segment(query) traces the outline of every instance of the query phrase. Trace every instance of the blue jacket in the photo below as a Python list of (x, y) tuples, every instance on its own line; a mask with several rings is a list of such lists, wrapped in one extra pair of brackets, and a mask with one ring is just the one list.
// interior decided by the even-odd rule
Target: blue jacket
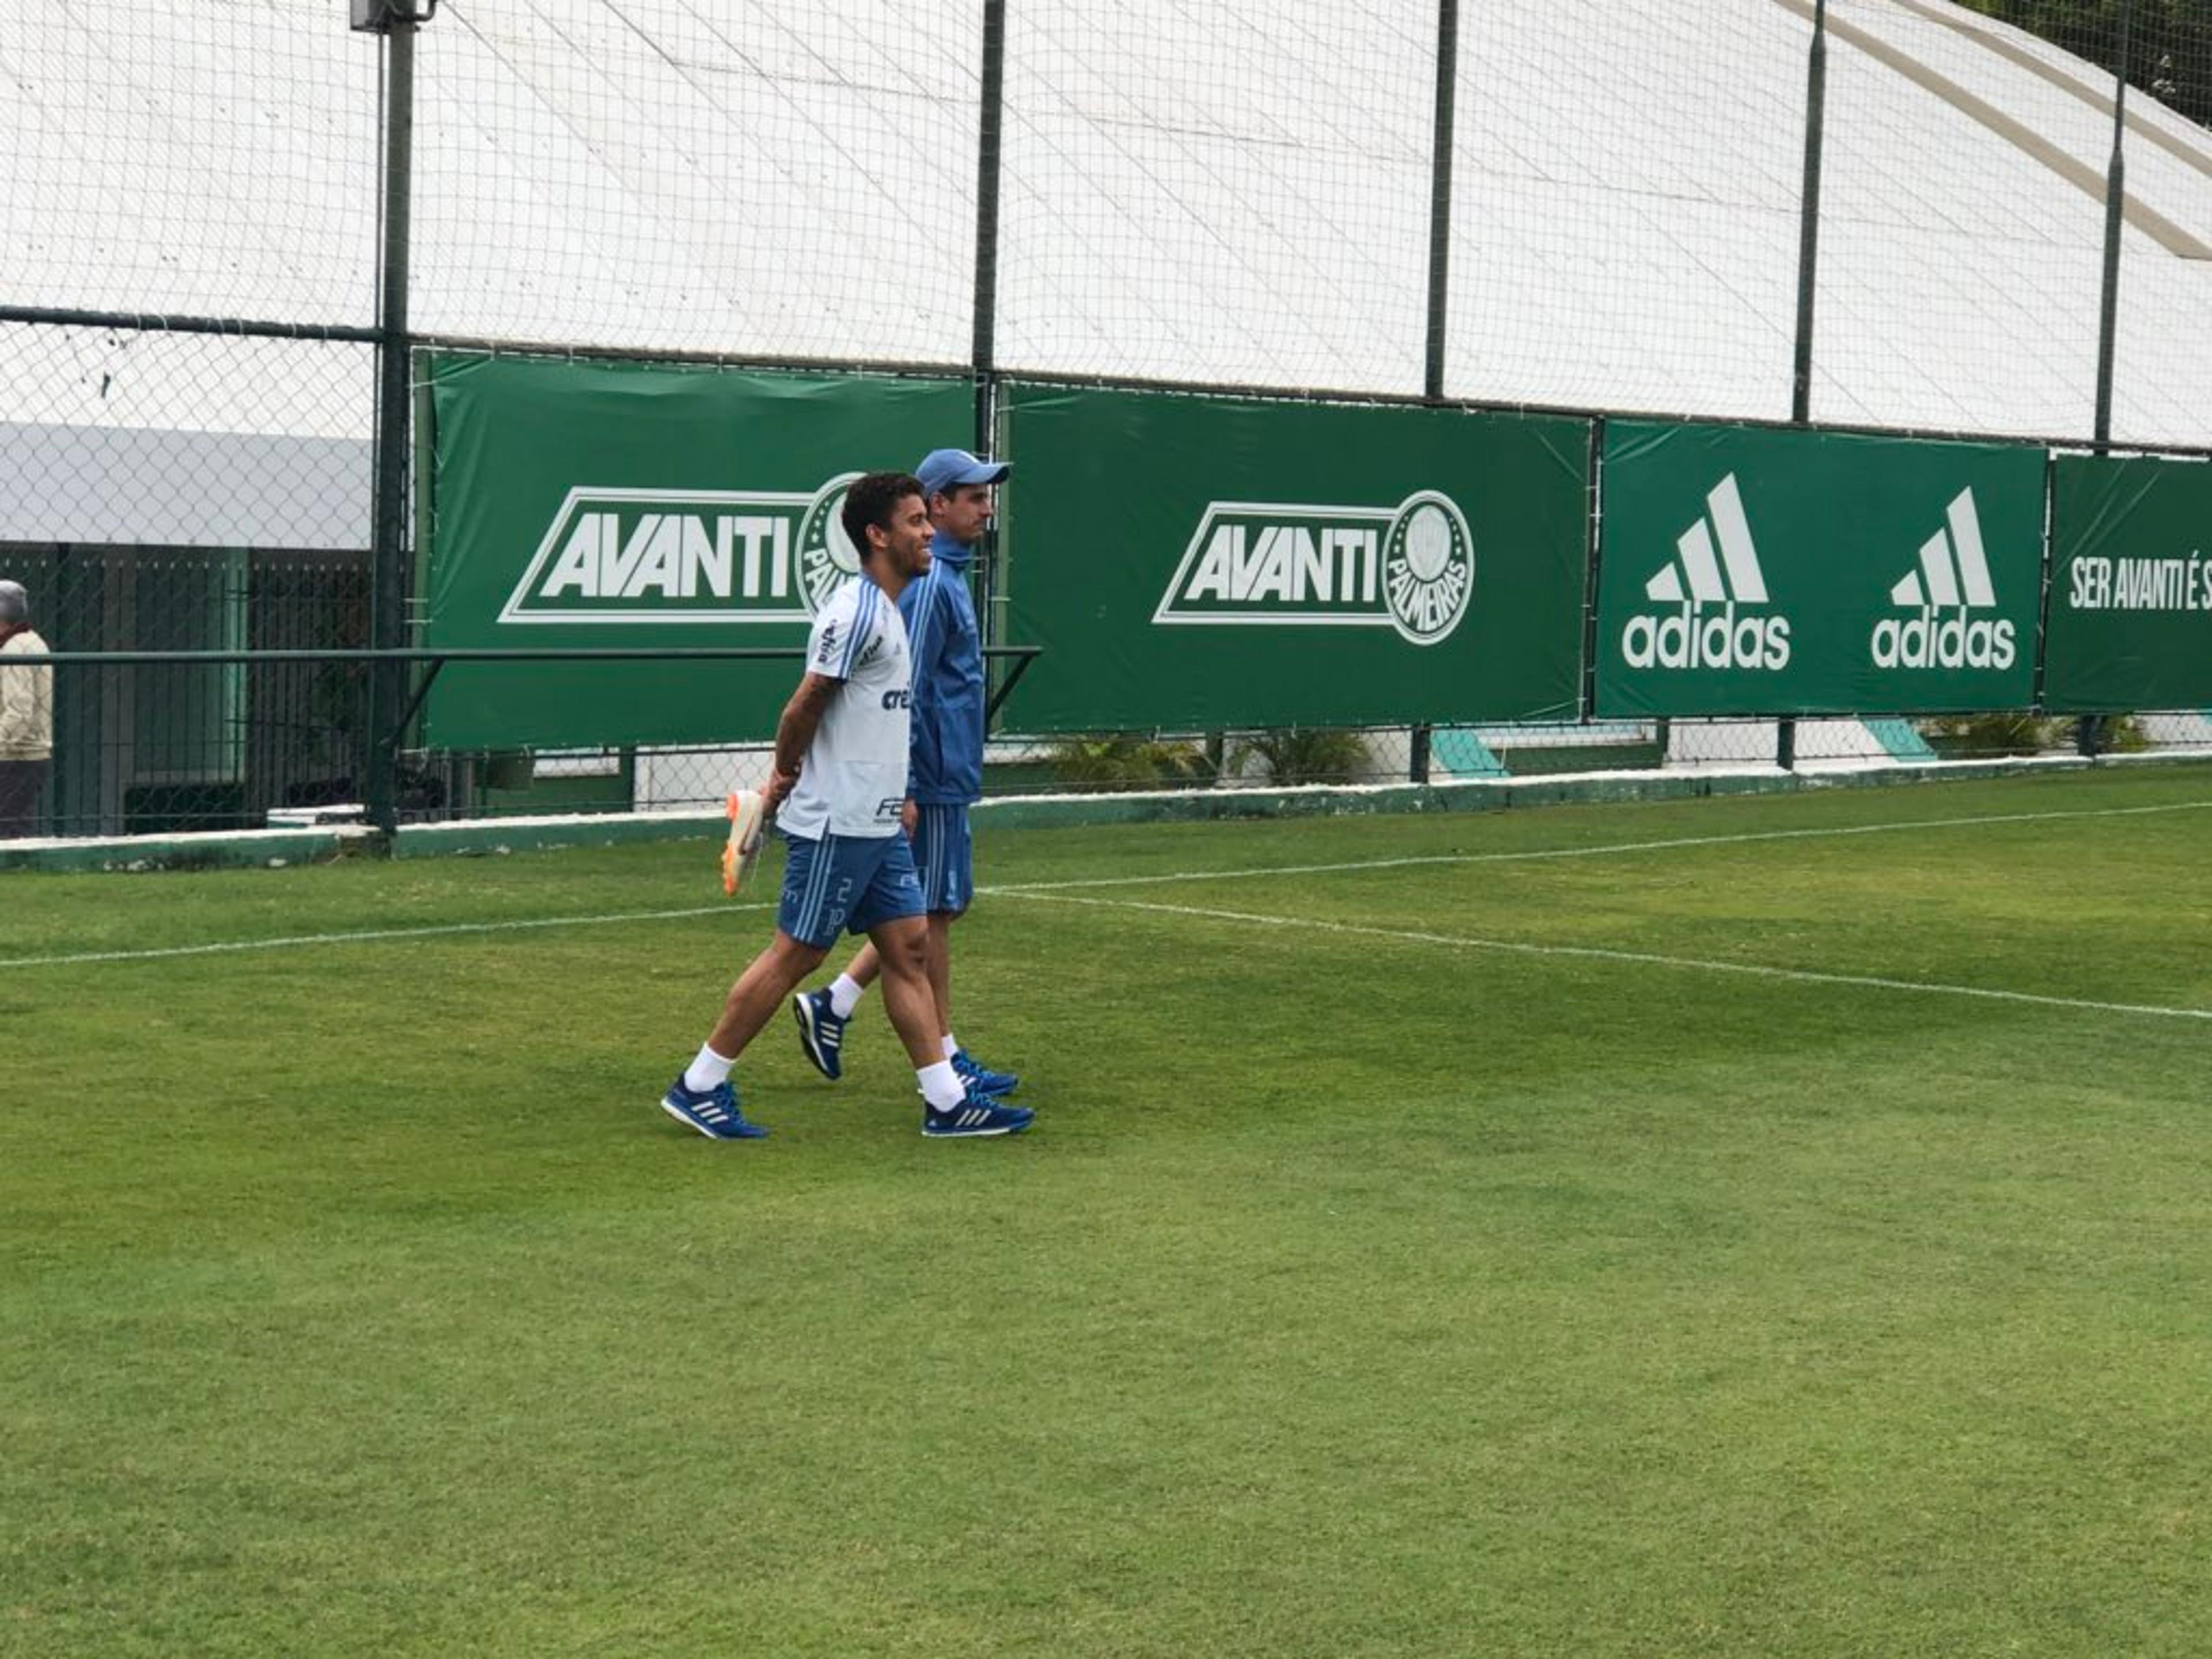
[(932, 539), (932, 568), (924, 577), (906, 586), (897, 601), (908, 629), (912, 667), (908, 796), (924, 805), (970, 804), (980, 799), (985, 719), (985, 684), (979, 631), (968, 580), (974, 550), (938, 532)]

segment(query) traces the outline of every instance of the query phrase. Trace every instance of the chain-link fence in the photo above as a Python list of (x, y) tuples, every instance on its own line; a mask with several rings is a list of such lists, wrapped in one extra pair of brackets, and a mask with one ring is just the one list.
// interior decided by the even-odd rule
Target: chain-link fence
[[(388, 33), (351, 31), (329, 0), (0, 0), (0, 129), (12, 175), (0, 211), (0, 576), (25, 584), (40, 637), (56, 652), (340, 650), (406, 638), (410, 528), (378, 502), (378, 365), (430, 343), (715, 362), (937, 367), (973, 374), (986, 411), (1000, 372), (1048, 379), (1692, 416), (2207, 452), (2212, 336), (2212, 6), (2186, 0), (1697, 0), (1664, 9), (1425, 0), (878, 0), (713, 7), (672, 0), (447, 0), (419, 20), (373, 0)], [(757, 750), (431, 755), (395, 748), (362, 661), (56, 665), (50, 766), (31, 827), (63, 835), (240, 826), (360, 802), (379, 766), (400, 815), (693, 806), (719, 798)], [(2194, 713), (2062, 722), (2025, 713), (1943, 720), (1698, 721), (1021, 738), (1018, 696), (991, 755), (993, 793), (1469, 777), (1654, 766), (1868, 764), (2045, 750), (2207, 745)]]

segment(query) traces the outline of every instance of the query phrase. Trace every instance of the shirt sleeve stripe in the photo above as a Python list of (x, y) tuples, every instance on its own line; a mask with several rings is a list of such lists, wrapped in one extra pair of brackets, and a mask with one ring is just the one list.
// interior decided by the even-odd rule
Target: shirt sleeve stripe
[(842, 665), (840, 678), (850, 679), (855, 669), (866, 640), (874, 623), (878, 591), (871, 580), (864, 583), (855, 607), (853, 629), (848, 640)]
[(860, 636), (865, 627), (866, 601), (866, 585), (863, 578), (863, 586), (855, 591), (851, 612), (850, 630), (838, 658), (838, 678), (849, 679), (854, 641)]
[(933, 565), (924, 579), (922, 589), (915, 611), (915, 624), (910, 632), (910, 653), (917, 682), (921, 678), (927, 667), (933, 627), (943, 590), (942, 566)]

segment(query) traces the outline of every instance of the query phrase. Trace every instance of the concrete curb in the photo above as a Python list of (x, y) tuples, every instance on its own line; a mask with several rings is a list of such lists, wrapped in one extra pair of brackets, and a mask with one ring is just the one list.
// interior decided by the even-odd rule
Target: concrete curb
[[(1446, 811), (1483, 811), (1542, 805), (1674, 800), (1899, 786), (2130, 767), (2207, 763), (2212, 756), (2189, 753), (1942, 762), (1922, 764), (1810, 763), (1792, 773), (1771, 767), (1698, 769), (1662, 773), (1589, 773), (1404, 784), (994, 798), (974, 809), (979, 825), (997, 830)], [(477, 856), (714, 837), (722, 832), (724, 814), (714, 812), (550, 815), (404, 827), (389, 848), (375, 831), (357, 826), (81, 839), (52, 838), (0, 843), (0, 869), (64, 872), (276, 867), (386, 854), (400, 858)]]

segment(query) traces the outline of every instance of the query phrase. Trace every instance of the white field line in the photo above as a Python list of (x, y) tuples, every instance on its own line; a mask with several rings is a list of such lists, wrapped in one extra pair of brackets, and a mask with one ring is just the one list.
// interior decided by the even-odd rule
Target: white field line
[(593, 927), (640, 921), (675, 920), (772, 908), (765, 903), (730, 904), (683, 908), (329, 933), (125, 951), (112, 951), (0, 959), (0, 969), (141, 961), (291, 948), (574, 927)]
[[(1325, 863), (1166, 872), (981, 887), (978, 894), (1013, 896), (1042, 896), (1083, 889), (1394, 869), (1407, 867), (1571, 859), (1725, 845), (1904, 832), (1920, 830), (2111, 817), (2212, 809), (2212, 799), (2144, 806), (2073, 810), (1892, 822), (1481, 854), (1428, 855)], [(175, 946), (0, 958), (0, 969), (132, 962), (319, 945), (686, 919), (714, 915), (770, 909), (770, 904), (753, 903), (307, 934)]]
[(1662, 839), (1556, 848), (1432, 855), (1206, 871), (1163, 872), (978, 887), (978, 894), (1021, 896), (1113, 887), (1382, 870), (1397, 868), (1565, 860), (1685, 848), (1905, 832), (1924, 830), (2144, 815), (2212, 809), (2212, 799), (2144, 806), (2074, 810), (1930, 819)]
[(1010, 895), (1039, 902), (1072, 904), (1270, 927), (1536, 957), (1565, 957), (1729, 974), (1797, 982), (1971, 998), (2052, 1007), (2212, 1022), (2212, 1009), (2130, 1004), (2063, 997), (1972, 986), (1826, 972), (1600, 947), (1549, 945), (1381, 927), (1306, 918), (1060, 893), (1019, 892)]

